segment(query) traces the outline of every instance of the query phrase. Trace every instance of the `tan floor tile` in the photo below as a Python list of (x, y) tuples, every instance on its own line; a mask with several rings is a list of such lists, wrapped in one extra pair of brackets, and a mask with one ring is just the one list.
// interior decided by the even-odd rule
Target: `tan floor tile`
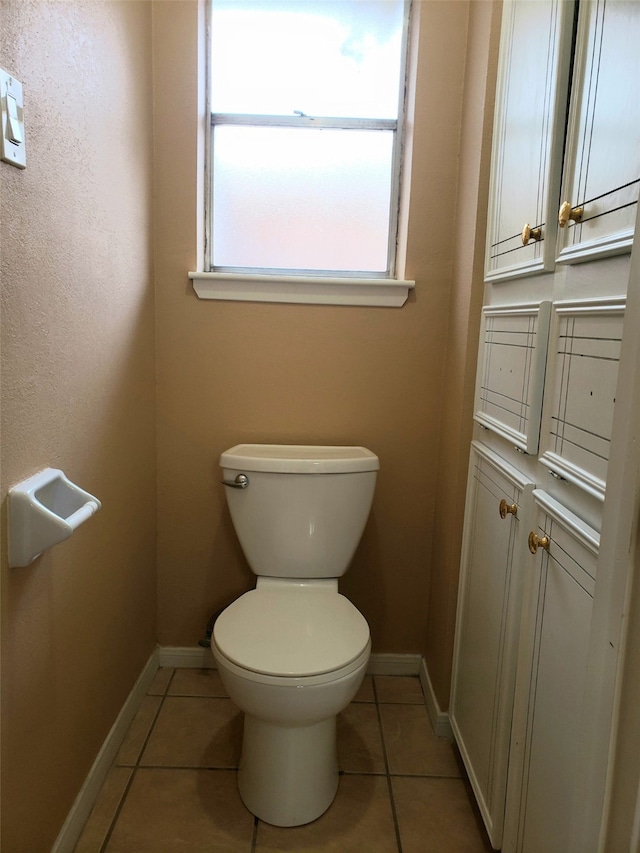
[(98, 798), (90, 815), (89, 819), (75, 848), (73, 853), (100, 853), (114, 817), (119, 806), (133, 771), (131, 768), (113, 767), (108, 774)]
[(363, 682), (356, 695), (352, 701), (357, 702), (375, 702), (375, 698), (373, 690), (373, 676), (365, 676)]
[(125, 766), (133, 766), (137, 763), (158, 711), (162, 699), (158, 696), (148, 695), (143, 698), (139, 708), (126, 734), (115, 761), (116, 765)]
[(257, 829), (256, 853), (268, 853), (272, 851), (298, 853), (362, 853), (367, 850), (373, 853), (394, 853), (398, 851), (386, 777), (368, 775), (356, 776), (340, 776), (338, 792), (334, 801), (327, 812), (315, 821), (302, 827), (280, 828), (260, 822)]
[(492, 849), (477, 816), (465, 783), (460, 779), (395, 777), (391, 780), (403, 853), (485, 853)]
[(172, 675), (174, 671), (173, 668), (159, 668), (156, 673), (153, 681), (148, 691), (148, 694), (153, 695), (164, 695)]
[(424, 706), (412, 705), (388, 704), (379, 706), (382, 723), (382, 728), (390, 774), (427, 775), (456, 777), (460, 776), (460, 769), (455, 756), (453, 744), (448, 739), (436, 737)]
[(419, 704), (424, 705), (424, 698), (420, 681), (418, 677), (396, 676), (375, 676), (375, 685), (378, 702), (383, 703), (398, 703)]
[(342, 771), (361, 773), (386, 773), (383, 748), (377, 709), (374, 704), (362, 703), (351, 703), (342, 713), (338, 715), (337, 732), (339, 767)]
[(242, 728), (242, 715), (230, 699), (195, 697), (189, 698), (169, 696), (165, 699), (140, 762), (141, 766), (176, 767), (202, 767), (233, 768), (237, 767), (241, 744)]
[(227, 697), (228, 695), (223, 685), (218, 671), (214, 669), (190, 669), (185, 668), (176, 670), (167, 695)]
[(235, 772), (222, 770), (187, 770), (139, 769), (134, 778), (106, 849), (106, 853), (184, 853), (250, 853), (255, 820), (241, 802), (237, 789)]

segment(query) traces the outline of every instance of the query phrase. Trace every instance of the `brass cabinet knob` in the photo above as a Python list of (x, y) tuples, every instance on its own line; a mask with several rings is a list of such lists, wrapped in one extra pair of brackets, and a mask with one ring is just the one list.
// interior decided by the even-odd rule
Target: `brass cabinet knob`
[(532, 554), (536, 554), (539, 547), (543, 548), (545, 550), (549, 551), (550, 541), (548, 536), (539, 537), (535, 532), (531, 531), (528, 538), (528, 544), (529, 550)]
[(508, 504), (504, 498), (500, 501), (499, 508), (499, 513), (501, 518), (504, 519), (508, 514), (517, 515), (517, 504)]
[(531, 240), (538, 241), (542, 239), (542, 230), (540, 227), (532, 228), (528, 222), (523, 227), (521, 236), (523, 245), (527, 245)]
[(569, 202), (565, 201), (561, 206), (559, 211), (558, 220), (559, 226), (563, 228), (567, 225), (569, 221), (579, 222), (581, 219), (584, 211), (583, 207), (572, 208)]

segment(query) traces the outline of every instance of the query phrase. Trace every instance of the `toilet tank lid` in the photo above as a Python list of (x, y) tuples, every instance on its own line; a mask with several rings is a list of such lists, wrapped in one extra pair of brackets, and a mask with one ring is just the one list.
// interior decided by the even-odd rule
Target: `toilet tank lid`
[(322, 446), (288, 445), (240, 444), (222, 453), (220, 459), (220, 467), (248, 471), (286, 473), (343, 473), (376, 471), (380, 468), (378, 457), (368, 449), (358, 446)]

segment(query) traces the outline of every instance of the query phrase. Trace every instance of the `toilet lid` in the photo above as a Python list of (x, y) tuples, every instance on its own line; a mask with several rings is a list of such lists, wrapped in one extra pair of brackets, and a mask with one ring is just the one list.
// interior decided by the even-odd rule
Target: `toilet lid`
[(366, 648), (370, 636), (369, 627), (364, 617), (346, 598), (334, 590), (327, 591), (298, 586), (287, 589), (269, 590), (255, 589), (243, 595), (224, 610), (215, 623), (213, 632), (215, 644), (225, 657), (245, 669), (271, 675), (296, 677), (321, 674), (341, 668), (357, 658)]

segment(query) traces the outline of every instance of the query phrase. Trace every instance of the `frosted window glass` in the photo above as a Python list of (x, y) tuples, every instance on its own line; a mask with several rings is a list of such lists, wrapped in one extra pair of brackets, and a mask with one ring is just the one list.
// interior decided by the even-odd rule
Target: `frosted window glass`
[(215, 127), (213, 149), (213, 260), (215, 266), (358, 271), (387, 272), (387, 261), (393, 135), (391, 131), (308, 129), (226, 126)]
[(398, 118), (404, 3), (400, 0), (316, 0), (308, 4), (296, 0), (212, 0), (211, 85), (212, 113), (292, 115), (296, 109), (312, 116)]

